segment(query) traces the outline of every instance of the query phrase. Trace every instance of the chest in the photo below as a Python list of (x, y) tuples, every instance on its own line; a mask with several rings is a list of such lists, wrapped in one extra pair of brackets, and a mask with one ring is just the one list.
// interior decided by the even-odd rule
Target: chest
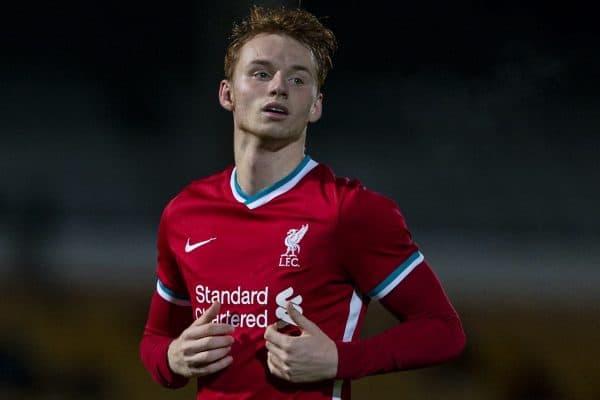
[(330, 220), (309, 215), (297, 215), (273, 219), (252, 215), (241, 218), (234, 216), (200, 215), (196, 218), (191, 217), (177, 227), (177, 231), (172, 235), (171, 244), (183, 273), (196, 276), (201, 279), (218, 279), (221, 275), (228, 281), (235, 277), (251, 281), (253, 276), (263, 278), (290, 275), (301, 275), (309, 271), (319, 270), (323, 273), (323, 267), (336, 258), (336, 248), (334, 226)]
[(199, 310), (215, 301), (222, 302), (224, 310), (241, 313), (248, 312), (260, 313), (264, 309), (271, 309), (270, 316), (282, 314), (288, 301), (292, 301), (300, 307), (318, 307), (317, 299), (337, 297), (342, 292), (337, 289), (337, 285), (348, 283), (339, 260), (335, 231), (335, 218), (320, 210), (297, 209), (273, 210), (269, 212), (248, 212), (224, 209), (204, 209), (194, 213), (189, 213), (176, 224), (170, 239), (170, 244), (187, 287), (193, 305)]

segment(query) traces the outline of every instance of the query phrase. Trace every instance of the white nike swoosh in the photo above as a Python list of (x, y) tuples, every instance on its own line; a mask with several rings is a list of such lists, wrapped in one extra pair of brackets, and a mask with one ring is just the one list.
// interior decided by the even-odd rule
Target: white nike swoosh
[(190, 240), (188, 237), (185, 247), (185, 252), (188, 253), (204, 245), (209, 243), (214, 240), (216, 240), (216, 237), (214, 237), (207, 240), (199, 242), (192, 244), (190, 244)]

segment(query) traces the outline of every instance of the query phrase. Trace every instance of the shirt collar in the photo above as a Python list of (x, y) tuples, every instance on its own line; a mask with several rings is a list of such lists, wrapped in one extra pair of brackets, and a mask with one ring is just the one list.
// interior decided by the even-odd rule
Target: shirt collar
[(260, 191), (253, 195), (247, 195), (238, 184), (237, 179), (237, 167), (234, 168), (231, 174), (230, 183), (231, 188), (234, 198), (239, 202), (244, 204), (250, 209), (256, 208), (269, 202), (273, 199), (287, 192), (296, 186), (300, 180), (319, 164), (313, 160), (306, 154), (298, 166), (286, 176), (272, 185)]

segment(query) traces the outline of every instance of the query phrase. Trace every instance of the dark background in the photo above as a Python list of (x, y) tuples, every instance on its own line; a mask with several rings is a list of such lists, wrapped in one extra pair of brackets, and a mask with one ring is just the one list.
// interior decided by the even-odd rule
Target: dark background
[[(325, 88), (323, 119), (309, 128), (308, 154), (332, 166), (338, 174), (353, 177), (398, 202), (417, 241), (435, 269), (464, 320), (470, 344), (461, 360), (443, 367), (357, 381), (357, 398), (385, 387), (416, 397), (498, 399), (600, 398), (600, 388), (592, 377), (598, 369), (598, 312), (600, 296), (600, 78), (600, 33), (594, 8), (580, 1), (550, 5), (543, 2), (303, 2), (302, 6), (322, 18), (337, 35), (340, 46)], [(232, 162), (231, 116), (218, 105), (217, 94), (227, 36), (233, 20), (245, 15), (251, 2), (43, 2), (21, 1), (0, 5), (0, 279), (3, 289), (0, 392), (19, 398), (190, 398), (192, 391), (171, 393), (154, 386), (137, 361), (137, 346), (154, 282), (156, 226), (164, 204), (191, 180), (217, 172)], [(366, 328), (366, 335), (392, 323), (376, 308)]]

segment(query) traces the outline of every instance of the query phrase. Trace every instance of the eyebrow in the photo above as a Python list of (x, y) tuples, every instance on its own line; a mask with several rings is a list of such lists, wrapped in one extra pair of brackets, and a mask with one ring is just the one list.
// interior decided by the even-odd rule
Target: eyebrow
[[(274, 67), (273, 63), (267, 60), (261, 59), (255, 59), (257, 60), (253, 60), (248, 64), (251, 65), (259, 65), (273, 68)], [(303, 71), (307, 73), (312, 76), (313, 75), (309, 68), (303, 65), (296, 64), (291, 66), (291, 69), (295, 71)]]

